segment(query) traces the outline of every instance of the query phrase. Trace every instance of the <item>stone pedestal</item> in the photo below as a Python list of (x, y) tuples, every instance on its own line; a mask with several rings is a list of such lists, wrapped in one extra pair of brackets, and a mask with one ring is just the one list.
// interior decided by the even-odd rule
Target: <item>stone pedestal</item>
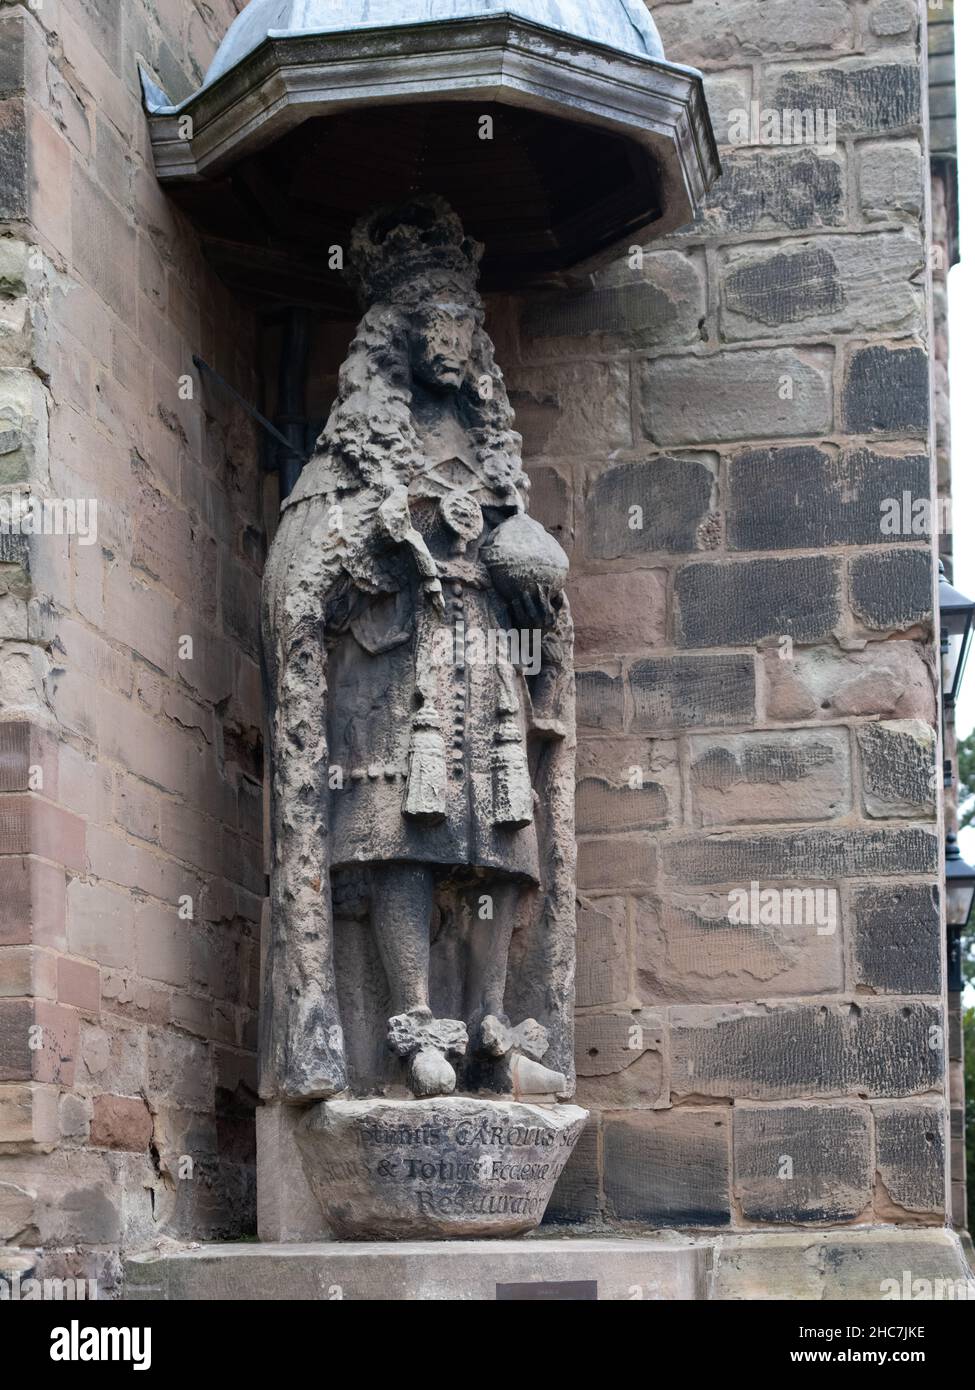
[(975, 1282), (956, 1233), (943, 1228), (860, 1227), (839, 1231), (747, 1231), (723, 1235), (682, 1235), (672, 1232), (629, 1238), (532, 1235), (520, 1239), (294, 1244), (214, 1245), (165, 1253), (155, 1251), (130, 1257), (124, 1266), (126, 1300), (341, 1300), (408, 1301), (608, 1300), (835, 1301), (970, 1301), (975, 1295)]
[(339, 1239), (358, 1240), (513, 1236), (539, 1225), (555, 1185), (585, 1124), (587, 1112), (575, 1106), (531, 1104), (507, 1099), (440, 1097), (426, 1100), (368, 1099), (324, 1102), (305, 1108), (271, 1105), (259, 1111), (258, 1161), (259, 1230), (263, 1239), (286, 1241), (321, 1239), (328, 1232)]
[(125, 1300), (255, 1300), (442, 1301), (581, 1300), (693, 1300), (706, 1298), (710, 1253), (706, 1248), (649, 1240), (591, 1239), (545, 1239), (532, 1237), (520, 1240), (340, 1243), (297, 1245), (215, 1245), (184, 1252), (133, 1256), (125, 1265)]

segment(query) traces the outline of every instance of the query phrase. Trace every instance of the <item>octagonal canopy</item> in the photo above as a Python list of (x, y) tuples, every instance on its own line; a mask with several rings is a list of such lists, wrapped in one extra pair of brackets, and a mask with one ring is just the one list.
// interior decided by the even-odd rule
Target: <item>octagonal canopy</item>
[(143, 86), (157, 173), (196, 224), (209, 256), (228, 283), (259, 301), (313, 303), (349, 309), (349, 295), (332, 248), (346, 245), (353, 222), (370, 206), (438, 192), (453, 205), (470, 233), (486, 244), (481, 280), (487, 290), (543, 283), (627, 238), (643, 242), (689, 222), (720, 169), (700, 72), (665, 60), (655, 24), (642, 0), (250, 0), (227, 33), (201, 88), (176, 106), (143, 71)]
[(476, 18), (506, 13), (567, 34), (597, 42), (637, 56), (661, 59), (665, 56), (657, 29), (643, 0), (513, 0), (251, 0), (229, 29), (205, 77), (205, 86), (237, 65), (267, 38), (336, 32), (358, 28), (406, 26), (422, 22)]

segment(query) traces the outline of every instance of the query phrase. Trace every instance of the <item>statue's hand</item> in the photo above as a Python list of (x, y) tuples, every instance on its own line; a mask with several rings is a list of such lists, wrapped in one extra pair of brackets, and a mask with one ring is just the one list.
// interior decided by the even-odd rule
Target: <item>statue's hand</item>
[(556, 607), (561, 603), (561, 595), (552, 593), (546, 585), (535, 582), (528, 585), (520, 593), (512, 594), (509, 601), (515, 621), (524, 629), (538, 629), (549, 631), (555, 627), (557, 620)]

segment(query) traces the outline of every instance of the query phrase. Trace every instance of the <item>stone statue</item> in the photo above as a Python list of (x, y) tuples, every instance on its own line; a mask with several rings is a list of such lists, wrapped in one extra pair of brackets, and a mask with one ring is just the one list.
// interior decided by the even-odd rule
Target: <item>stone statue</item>
[(424, 196), (408, 206), (377, 211), (356, 224), (349, 251), (350, 274), (365, 311), (340, 375), (338, 396), (313, 458), (285, 503), (266, 566), (262, 624), (270, 710), (272, 866), (261, 1041), (262, 1095), (286, 1103), (378, 1097), (400, 1102), (450, 1096), (564, 1099), (573, 1089), (571, 1016), (574, 962), (574, 726), (571, 619), (563, 591), (569, 562), (559, 544), (526, 512), (528, 487), (506, 390), (487, 335), (476, 284), (480, 251), (443, 200)]

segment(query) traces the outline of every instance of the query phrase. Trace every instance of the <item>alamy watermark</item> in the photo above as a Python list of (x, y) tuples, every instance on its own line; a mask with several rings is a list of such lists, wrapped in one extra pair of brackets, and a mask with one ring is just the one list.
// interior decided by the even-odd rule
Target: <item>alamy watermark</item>
[(94, 1279), (23, 1277), (19, 1271), (8, 1277), (0, 1277), (0, 1302), (67, 1301), (98, 1301), (98, 1281)]
[(883, 535), (894, 535), (912, 537), (926, 537), (952, 534), (951, 498), (945, 497), (915, 497), (910, 491), (904, 490), (899, 496), (882, 499), (880, 505), (880, 530)]
[(537, 675), (542, 667), (542, 629), (511, 629), (479, 628), (458, 622), (451, 626), (440, 627), (432, 636), (429, 647), (430, 661), (433, 666), (514, 666), (530, 676)]
[(731, 145), (744, 146), (788, 146), (803, 145), (815, 148), (829, 154), (835, 153), (837, 148), (837, 113), (835, 108), (790, 108), (764, 107), (756, 99), (746, 108), (733, 108), (728, 115), (728, 140)]
[(10, 534), (48, 536), (75, 535), (80, 545), (93, 545), (97, 540), (97, 498), (41, 498), (24, 490), (0, 494), (0, 534)]
[(734, 889), (729, 892), (728, 920), (737, 924), (780, 927), (789, 926), (814, 927), (818, 935), (829, 936), (835, 934), (838, 920), (838, 894), (835, 888), (762, 887), (758, 881), (752, 881), (747, 888)]
[(975, 1279), (962, 1277), (953, 1278), (939, 1277), (914, 1277), (911, 1271), (903, 1270), (900, 1278), (893, 1277), (882, 1280), (880, 1286), (882, 1300), (925, 1301), (975, 1301)]

